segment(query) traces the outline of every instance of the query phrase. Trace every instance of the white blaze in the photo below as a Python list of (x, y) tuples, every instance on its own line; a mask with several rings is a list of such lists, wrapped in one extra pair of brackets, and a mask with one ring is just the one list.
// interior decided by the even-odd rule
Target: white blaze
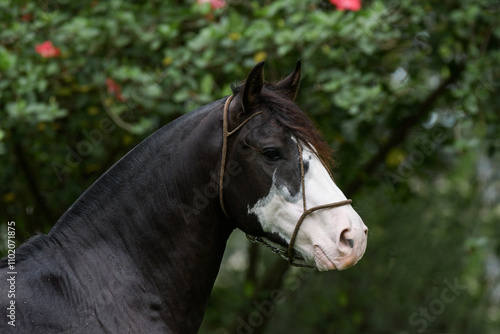
[[(319, 270), (344, 269), (356, 263), (364, 253), (366, 246), (366, 227), (351, 205), (346, 205), (335, 208), (322, 209), (312, 213), (306, 217), (300, 228), (293, 248), (299, 251), (308, 262), (315, 263)], [(297, 222), (303, 213), (303, 203), (302, 188), (297, 195), (291, 196), (289, 190), (284, 186), (276, 186), (276, 171), (269, 194), (265, 197), (260, 199), (249, 211), (257, 216), (265, 232), (276, 233), (289, 243)], [(308, 168), (305, 175), (305, 188), (307, 209), (317, 206), (346, 200), (345, 196), (332, 179), (324, 166), (317, 156), (306, 147), (302, 148), (302, 156), (304, 163), (308, 162)], [(299, 161), (296, 168), (300, 168)]]

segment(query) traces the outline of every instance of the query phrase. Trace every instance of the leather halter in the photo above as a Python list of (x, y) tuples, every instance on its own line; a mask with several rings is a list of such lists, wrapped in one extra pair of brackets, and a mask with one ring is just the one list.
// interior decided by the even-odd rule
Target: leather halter
[(232, 95), (228, 97), (225, 103), (223, 111), (223, 140), (222, 153), (221, 168), (219, 184), (219, 198), (221, 207), (225, 215), (228, 217), (228, 215), (225, 209), (223, 198), (223, 181), (225, 170), (226, 159), (227, 153), (227, 143), (228, 137), (235, 133), (245, 125), (249, 121), (254, 117), (262, 113), (263, 112), (258, 112), (254, 114), (245, 120), (238, 126), (234, 130), (230, 131), (228, 129), (228, 121), (227, 119), (228, 115), (228, 111), (230, 103), (234, 96)]
[[(302, 154), (302, 148), (298, 139), (296, 139), (299, 154), (303, 207), (303, 213), (297, 222), (289, 243), (287, 250), (276, 247), (272, 245), (260, 237), (254, 237), (247, 234), (247, 238), (252, 242), (260, 243), (271, 249), (275, 253), (286, 259), (291, 266), (315, 268), (316, 267), (305, 263), (300, 263), (295, 261), (306, 261), (304, 258), (294, 253), (293, 246), (300, 228), (303, 222), (308, 215), (318, 210), (338, 207), (351, 204), (353, 200), (349, 199), (332, 203), (321, 205), (307, 209), (306, 201), (304, 164)], [(228, 111), (230, 103), (234, 96), (232, 95), (228, 97), (225, 103), (223, 111), (223, 138), (222, 153), (221, 168), (219, 184), (219, 198), (221, 207), (225, 215), (229, 217), (225, 209), (223, 198), (223, 185), (227, 153), (227, 143), (228, 137), (235, 133), (254, 117), (262, 113), (263, 112), (258, 112), (249, 117), (245, 120), (232, 131), (228, 131)], [(325, 168), (328, 169), (322, 160), (320, 159)], [(332, 175), (329, 176), (333, 179)]]

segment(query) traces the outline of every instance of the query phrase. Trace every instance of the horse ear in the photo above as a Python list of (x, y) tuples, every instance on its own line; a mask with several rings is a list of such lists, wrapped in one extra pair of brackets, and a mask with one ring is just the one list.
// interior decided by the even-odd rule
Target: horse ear
[(265, 62), (263, 61), (254, 66), (254, 68), (250, 71), (243, 88), (242, 101), (242, 105), (244, 112), (248, 112), (254, 108), (259, 102), (259, 97), (263, 87), (264, 82), (263, 77), (263, 67)]
[(294, 100), (296, 96), (298, 90), (301, 74), (301, 61), (298, 59), (294, 72), (281, 81), (276, 84), (276, 89), (292, 100)]

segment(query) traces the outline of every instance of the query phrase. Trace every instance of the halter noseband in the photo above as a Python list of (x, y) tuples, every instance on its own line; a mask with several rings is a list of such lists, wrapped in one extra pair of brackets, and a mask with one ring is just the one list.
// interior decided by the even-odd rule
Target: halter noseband
[[(302, 149), (299, 140), (296, 140), (299, 153), (300, 170), (301, 174), (301, 180), (303, 203), (303, 213), (297, 222), (288, 246), (287, 250), (273, 246), (262, 238), (251, 236), (247, 234), (247, 238), (252, 242), (256, 243), (260, 243), (271, 249), (272, 252), (279, 255), (288, 261), (291, 266), (314, 268), (316, 267), (305, 263), (300, 263), (295, 261), (298, 260), (303, 262), (306, 260), (299, 255), (294, 254), (293, 246), (297, 236), (300, 227), (307, 216), (312, 213), (318, 210), (337, 207), (351, 204), (353, 200), (349, 199), (332, 203), (321, 205), (308, 209), (306, 205), (305, 179), (304, 164), (302, 156)], [(223, 111), (223, 141), (222, 152), (221, 169), (219, 183), (219, 198), (221, 207), (225, 215), (229, 217), (225, 209), (223, 198), (223, 184), (225, 169), (227, 154), (227, 143), (228, 137), (235, 133), (254, 117), (262, 113), (263, 112), (258, 112), (249, 117), (245, 120), (232, 131), (228, 131), (228, 111), (230, 103), (234, 96), (232, 95), (228, 97), (225, 103)], [(328, 172), (329, 171), (322, 159), (318, 157)], [(333, 179), (332, 175), (329, 176)]]

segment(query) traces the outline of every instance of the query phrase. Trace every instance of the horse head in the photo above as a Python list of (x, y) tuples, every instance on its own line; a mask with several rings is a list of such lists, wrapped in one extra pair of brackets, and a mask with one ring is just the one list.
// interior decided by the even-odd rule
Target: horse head
[[(365, 252), (367, 241), (367, 227), (333, 179), (328, 166), (331, 161), (331, 153), (329, 147), (307, 116), (294, 102), (300, 79), (301, 67), (299, 61), (294, 72), (276, 84), (264, 83), (262, 62), (252, 69), (244, 83), (233, 90), (233, 95), (226, 101), (224, 125), (226, 129), (221, 177), (221, 195), (221, 204), (227, 216), (244, 232), (270, 244), (275, 244), (289, 249), (286, 256), (293, 265), (300, 258), (303, 264), (316, 267), (321, 271), (347, 268), (355, 264)], [(223, 167), (231, 165), (238, 173), (231, 173)]]

